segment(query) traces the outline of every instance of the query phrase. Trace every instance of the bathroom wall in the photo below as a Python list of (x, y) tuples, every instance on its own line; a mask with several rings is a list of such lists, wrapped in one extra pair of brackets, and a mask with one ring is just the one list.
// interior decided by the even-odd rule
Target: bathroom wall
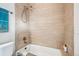
[(2, 44), (6, 42), (15, 41), (15, 8), (14, 4), (6, 3), (0, 3), (0, 7), (8, 10), (12, 12), (13, 12), (13, 14), (9, 14), (9, 32), (0, 33), (0, 44)]
[(75, 3), (74, 6), (74, 54), (75, 56), (79, 56), (79, 3)]
[(62, 48), (59, 46), (61, 46), (64, 39), (64, 25), (62, 24), (64, 24), (63, 20), (64, 22), (63, 18), (64, 14), (64, 9), (62, 8), (64, 8), (63, 4), (48, 3), (47, 4), (37, 3), (38, 4), (33, 4), (33, 7), (32, 12), (30, 17), (30, 21), (31, 35), (32, 44), (35, 44), (49, 47), (56, 48)]
[(65, 14), (64, 19), (64, 26), (65, 24), (64, 29), (65, 30), (64, 33), (65, 31), (64, 41), (65, 39), (64, 44), (66, 44), (68, 48), (68, 53), (65, 53), (65, 55), (72, 55), (70, 56), (74, 55), (74, 4), (69, 4), (71, 3), (67, 4), (64, 4), (64, 13), (65, 11), (64, 16)]
[[(62, 44), (64, 37), (64, 27), (63, 22), (64, 24), (63, 20), (64, 12), (63, 8), (63, 4), (57, 4), (53, 3), (55, 4), (51, 3), (36, 3), (38, 4), (35, 3), (30, 5), (32, 5), (32, 11), (30, 15), (30, 28), (31, 36), (30, 34), (31, 38), (31, 43), (34, 44), (45, 46), (50, 47), (56, 48), (60, 48), (60, 47)], [(21, 19), (22, 21), (21, 16), (21, 15), (23, 8), (23, 6), (27, 4), (18, 4), (14, 5), (16, 6), (16, 12), (15, 10), (16, 14), (16, 49), (17, 51), (20, 47), (21, 48), (27, 44), (24, 44), (23, 39), (24, 36), (28, 37), (27, 33), (26, 29), (27, 31), (27, 24), (22, 22)]]

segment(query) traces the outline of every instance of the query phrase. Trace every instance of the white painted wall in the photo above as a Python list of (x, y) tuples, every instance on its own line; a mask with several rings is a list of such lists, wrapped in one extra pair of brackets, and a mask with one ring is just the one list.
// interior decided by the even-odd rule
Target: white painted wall
[(15, 11), (14, 6), (15, 8), (14, 4), (6, 3), (0, 3), (0, 7), (3, 8), (7, 9), (8, 10), (13, 12), (13, 14), (9, 14), (9, 32), (0, 33), (0, 44), (2, 44), (6, 42), (13, 41), (15, 41)]
[(79, 55), (79, 4), (74, 4), (74, 55)]
[[(14, 4), (6, 3), (2, 3), (4, 4), (0, 3), (0, 7), (1, 7), (13, 12), (13, 14), (9, 14), (9, 32), (0, 33), (0, 44), (3, 44), (7, 42), (14, 42), (13, 48), (14, 46), (13, 50), (15, 51), (15, 5)], [(3, 50), (3, 52), (4, 52), (4, 51)]]

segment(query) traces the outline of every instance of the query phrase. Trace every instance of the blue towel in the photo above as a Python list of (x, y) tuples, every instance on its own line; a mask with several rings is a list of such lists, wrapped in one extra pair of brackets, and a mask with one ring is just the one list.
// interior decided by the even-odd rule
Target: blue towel
[(0, 9), (0, 32), (8, 32), (8, 28), (9, 18), (9, 11), (5, 9), (1, 8)]

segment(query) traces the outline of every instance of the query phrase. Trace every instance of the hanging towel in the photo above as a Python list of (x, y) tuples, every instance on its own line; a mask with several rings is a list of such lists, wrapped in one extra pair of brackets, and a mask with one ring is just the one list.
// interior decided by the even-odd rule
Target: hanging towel
[(9, 21), (9, 11), (5, 9), (1, 8), (0, 9), (0, 32), (8, 32), (8, 27), (9, 29), (8, 25)]

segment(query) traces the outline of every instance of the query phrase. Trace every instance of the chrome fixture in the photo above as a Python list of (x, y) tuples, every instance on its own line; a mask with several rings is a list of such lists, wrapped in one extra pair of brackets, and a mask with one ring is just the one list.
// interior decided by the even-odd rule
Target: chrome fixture
[(28, 38), (24, 37), (23, 38), (24, 43), (28, 43), (27, 39)]
[(21, 16), (23, 22), (26, 23), (29, 21), (30, 14), (32, 10), (32, 6), (28, 3), (27, 5), (23, 7), (23, 10)]

